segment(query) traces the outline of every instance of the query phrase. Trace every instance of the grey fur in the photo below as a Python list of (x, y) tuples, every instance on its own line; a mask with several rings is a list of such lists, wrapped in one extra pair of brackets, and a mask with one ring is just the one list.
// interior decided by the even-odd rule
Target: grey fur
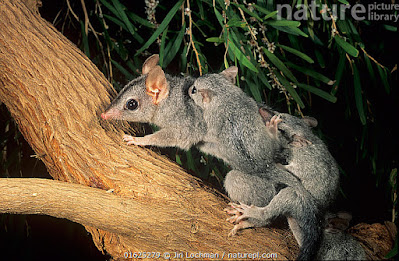
[[(328, 208), (335, 199), (339, 184), (339, 172), (338, 167), (334, 159), (321, 139), (314, 135), (311, 128), (317, 126), (317, 120), (310, 117), (299, 118), (289, 114), (276, 112), (265, 106), (260, 108), (260, 113), (265, 121), (274, 115), (278, 115), (283, 120), (278, 126), (282, 150), (282, 156), (276, 158), (283, 158), (289, 154), (285, 151), (290, 151), (287, 163), (289, 164), (282, 166), (299, 178), (306, 189), (316, 200), (321, 214)], [(295, 220), (288, 219), (289, 226), (293, 232), (295, 237), (300, 245), (303, 237), (296, 227)]]
[[(186, 150), (201, 141), (206, 132), (206, 125), (202, 118), (202, 111), (190, 98), (187, 93), (188, 89), (195, 80), (191, 77), (182, 78), (165, 75), (169, 90), (167, 98), (162, 101), (158, 104), (154, 104), (151, 96), (146, 93), (146, 81), (147, 75), (143, 75), (128, 83), (118, 95), (105, 112), (103, 118), (112, 119), (125, 120), (134, 122), (151, 123), (158, 126), (161, 129), (153, 134), (142, 137), (132, 137), (126, 135), (124, 139), (130, 144), (143, 145), (141, 146), (150, 145), (164, 147), (177, 147)], [(126, 109), (126, 102), (132, 98), (138, 101), (139, 105), (137, 109), (133, 111)], [(147, 62), (154, 57), (152, 55), (143, 66), (143, 72), (148, 72), (152, 68), (146, 68), (149, 66), (155, 66), (157, 62), (152, 61)]]
[(349, 222), (351, 218), (351, 214), (340, 212), (336, 214), (330, 214), (326, 215), (325, 220), (325, 227), (323, 233), (323, 238), (322, 243), (317, 255), (317, 260), (367, 260), (366, 255), (364, 250), (358, 241), (355, 240), (351, 235), (346, 232), (346, 230), (349, 226)]
[[(237, 223), (235, 229), (240, 229), (252, 226), (261, 226), (268, 225), (274, 219), (282, 215), (289, 217), (296, 221), (300, 231), (304, 234), (298, 259), (303, 260), (314, 259), (321, 239), (321, 229), (318, 216), (319, 210), (315, 200), (302, 185), (297, 177), (274, 162), (274, 156), (281, 145), (280, 139), (273, 134), (273, 127), (266, 128), (258, 111), (258, 107), (255, 101), (249, 97), (230, 81), (222, 73), (206, 75), (198, 78), (189, 90), (190, 97), (203, 109), (203, 116), (207, 125), (208, 131), (204, 138), (205, 144), (209, 143), (213, 146), (205, 145), (199, 149), (222, 159), (234, 169), (226, 175), (225, 188), (232, 200), (238, 200), (242, 205), (234, 207), (243, 214), (229, 219)], [(273, 193), (277, 193), (264, 208), (246, 205), (264, 204)], [(278, 187), (283, 187), (279, 192)], [(242, 178), (242, 182), (236, 179)], [(253, 192), (249, 192), (252, 187)]]

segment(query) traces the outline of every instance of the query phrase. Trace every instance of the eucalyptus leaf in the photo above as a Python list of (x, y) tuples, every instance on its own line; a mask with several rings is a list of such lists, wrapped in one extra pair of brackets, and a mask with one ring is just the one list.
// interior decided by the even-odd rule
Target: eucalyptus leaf
[(263, 48), (264, 52), (268, 58), (277, 68), (283, 72), (286, 77), (287, 77), (292, 81), (296, 83), (298, 83), (297, 79), (295, 77), (292, 73), (277, 56), (272, 53), (265, 48)]
[(174, 41), (169, 42), (170, 46), (170, 48), (166, 48), (165, 55), (165, 57), (163, 61), (163, 66), (166, 67), (173, 59), (176, 55), (180, 49), (181, 44), (182, 46), (185, 30), (185, 23), (182, 27), (182, 28), (174, 40)]
[(312, 59), (307, 55), (295, 49), (284, 45), (279, 44), (276, 46), (278, 46), (287, 51), (288, 52), (292, 53), (293, 54), (310, 63), (314, 63), (314, 60)]
[(217, 37), (210, 37), (206, 39), (207, 42), (222, 43), (224, 42), (221, 38)]
[(119, 18), (123, 21), (127, 28), (129, 32), (133, 35), (135, 34), (134, 26), (132, 24), (129, 20), (124, 10), (125, 10), (125, 7), (117, 0), (112, 0), (113, 3), (115, 8), (119, 14)]
[(249, 69), (257, 73), (258, 71), (257, 69), (251, 62), (240, 50), (233, 42), (234, 41), (230, 41), (228, 46), (230, 51), (231, 50), (234, 53), (235, 57), (239, 60), (241, 64), (245, 66)]
[(313, 78), (323, 82), (329, 85), (333, 85), (335, 82), (322, 74), (315, 71), (309, 68), (301, 66), (296, 65), (290, 62), (288, 62), (287, 65), (295, 69), (296, 70), (301, 72)]
[(358, 111), (361, 123), (364, 125), (366, 124), (366, 116), (364, 110), (363, 99), (361, 85), (360, 77), (359, 72), (355, 63), (353, 63), (353, 67), (354, 79), (353, 77), (354, 85), (354, 90), (356, 107)]
[(284, 78), (278, 71), (274, 70), (274, 73), (279, 80), (280, 82), (291, 95), (292, 97), (297, 103), (301, 108), (304, 108), (305, 106), (303, 102), (300, 97), (296, 91), (292, 86), (289, 81)]
[(294, 27), (298, 27), (302, 24), (298, 21), (284, 20), (268, 20), (263, 23), (273, 26), (281, 26)]
[(121, 73), (125, 75), (128, 80), (129, 81), (133, 79), (134, 77), (134, 75), (132, 74), (124, 68), (125, 67), (121, 65), (114, 60), (111, 60), (112, 63)]
[(334, 103), (337, 101), (337, 97), (333, 96), (333, 95), (318, 88), (308, 85), (300, 83), (299, 82), (298, 87), (299, 87), (308, 91), (316, 95), (317, 95), (322, 98), (333, 103)]
[(308, 36), (307, 34), (302, 31), (298, 28), (294, 27), (282, 26), (270, 25), (274, 28), (279, 31), (285, 32), (296, 36), (302, 36), (307, 38)]
[(385, 88), (386, 93), (389, 94), (390, 94), (390, 86), (387, 79), (387, 72), (385, 68), (382, 68), (378, 65), (377, 64), (378, 71), (381, 78), (383, 84)]
[(252, 17), (253, 17), (260, 22), (263, 22), (263, 19), (259, 17), (256, 13), (252, 12), (245, 7), (245, 6), (241, 4), (237, 4), (233, 2), (231, 2), (231, 4), (242, 9), (244, 12), (248, 14)]
[(140, 54), (141, 53), (150, 46), (165, 29), (168, 25), (176, 13), (179, 9), (183, 1), (184, 0), (179, 0), (172, 8), (166, 16), (162, 22), (157, 29), (147, 41), (136, 53), (136, 55)]
[(161, 67), (163, 67), (163, 63), (165, 50), (166, 37), (168, 32), (168, 27), (166, 27), (165, 31), (162, 33), (160, 49), (159, 54), (159, 63)]
[(336, 35), (334, 38), (336, 43), (346, 52), (350, 55), (354, 57), (358, 57), (359, 51), (352, 45), (341, 38), (340, 36)]
[(335, 83), (333, 88), (331, 92), (334, 96), (337, 93), (338, 87), (339, 84), (343, 75), (343, 73), (345, 69), (345, 63), (346, 57), (344, 53), (341, 53), (340, 56), (338, 64), (335, 75)]

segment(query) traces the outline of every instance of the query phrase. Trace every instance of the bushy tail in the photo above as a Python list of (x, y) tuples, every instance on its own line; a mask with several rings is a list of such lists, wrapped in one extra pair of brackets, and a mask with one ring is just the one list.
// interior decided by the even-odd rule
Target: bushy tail
[(297, 217), (297, 221), (301, 231), (302, 235), (302, 243), (299, 254), (296, 260), (315, 260), (316, 256), (321, 244), (322, 238), (322, 229), (321, 222), (318, 211), (318, 207), (310, 207), (303, 212), (301, 216)]

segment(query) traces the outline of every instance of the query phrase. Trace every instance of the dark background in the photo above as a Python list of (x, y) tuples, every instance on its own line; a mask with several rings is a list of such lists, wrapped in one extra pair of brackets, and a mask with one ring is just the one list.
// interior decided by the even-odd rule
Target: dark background
[[(321, 131), (331, 151), (344, 172), (351, 175), (341, 175), (341, 187), (342, 191), (335, 206), (335, 210), (347, 210), (353, 214), (353, 224), (363, 222), (370, 223), (381, 222), (392, 219), (391, 213), (392, 205), (390, 198), (391, 192), (382, 179), (380, 180), (370, 172), (370, 160), (366, 158), (354, 159), (353, 155), (358, 154), (358, 148), (362, 138), (358, 134), (362, 132), (360, 125), (351, 125), (338, 117), (346, 114), (344, 103), (349, 102), (342, 97), (338, 97), (337, 103), (332, 105), (320, 99), (314, 99), (311, 110), (308, 114), (319, 119), (319, 127), (317, 131)], [(107, 260), (108, 256), (103, 256), (93, 244), (91, 237), (81, 225), (65, 220), (45, 216), (31, 215), (19, 215), (1, 214), (0, 220), (0, 255), (6, 260)], [(365, 140), (369, 150), (377, 150), (379, 159), (397, 166), (399, 157), (398, 148), (398, 109), (399, 95), (397, 86), (393, 85), (391, 95), (377, 91), (368, 96), (370, 103), (375, 104), (375, 121), (369, 124), (373, 125)], [(12, 173), (5, 173), (1, 176), (52, 178), (47, 174), (45, 166), (40, 161), (30, 156), (35, 154), (29, 146), (17, 132), (16, 127), (4, 105), (0, 105), (0, 125), (2, 129), (10, 122), (10, 130), (6, 133), (14, 136), (9, 139), (10, 144), (19, 148), (21, 152), (20, 157), (16, 157), (15, 167), (11, 166)], [(389, 68), (393, 68), (397, 61), (398, 34), (393, 32), (381, 31), (377, 24), (366, 28), (361, 32), (364, 42), (373, 44), (375, 39), (384, 39), (384, 52), (377, 55), (376, 59)], [(40, 10), (42, 17), (52, 22), (59, 11), (65, 7), (65, 1), (53, 1), (45, 0)], [(80, 28), (65, 27), (63, 34), (79, 46)], [(219, 50), (209, 43), (210, 48), (202, 47), (203, 52), (209, 57), (217, 57)], [(221, 60), (208, 60), (210, 71), (218, 71), (221, 65)], [(129, 7), (144, 12), (144, 1), (132, 1)], [(170, 73), (178, 73), (178, 66), (172, 62), (166, 70)], [(207, 182), (220, 189), (220, 183), (210, 178)], [(121, 84), (127, 83), (122, 75), (117, 75)], [(149, 50), (155, 54), (158, 50), (154, 48)], [(334, 72), (330, 72), (329, 76), (334, 77)]]

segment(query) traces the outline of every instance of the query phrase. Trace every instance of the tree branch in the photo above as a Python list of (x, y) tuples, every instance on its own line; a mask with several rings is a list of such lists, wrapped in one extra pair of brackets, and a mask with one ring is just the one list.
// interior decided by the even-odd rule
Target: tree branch
[(158, 216), (167, 215), (172, 217), (177, 215), (168, 209), (155, 209), (150, 205), (118, 196), (100, 189), (88, 187), (83, 185), (45, 179), (28, 178), (2, 178), (0, 182), (1, 199), (0, 204), (0, 213), (27, 214), (42, 214), (60, 218), (64, 218), (87, 226), (91, 226), (111, 232), (124, 235), (136, 234), (146, 226), (146, 231), (151, 230), (151, 227), (146, 220), (148, 216)]

